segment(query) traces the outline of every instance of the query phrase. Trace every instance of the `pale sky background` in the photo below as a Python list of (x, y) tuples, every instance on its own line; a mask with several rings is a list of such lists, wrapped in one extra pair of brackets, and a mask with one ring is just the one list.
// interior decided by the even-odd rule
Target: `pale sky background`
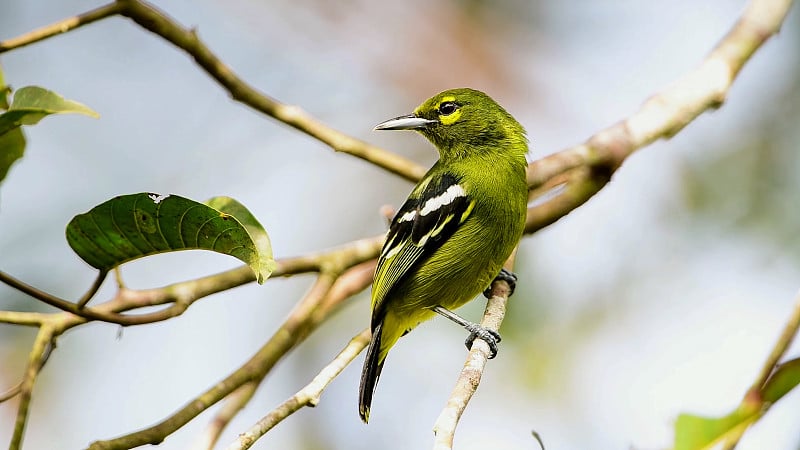
[[(671, 446), (673, 421), (682, 411), (719, 417), (736, 407), (785, 323), (800, 285), (800, 176), (800, 48), (800, 15), (795, 7), (782, 30), (745, 67), (722, 109), (704, 115), (671, 140), (656, 143), (629, 159), (600, 194), (559, 222), (524, 240), (518, 262), (519, 288), (510, 305), (499, 356), (492, 361), (455, 437), (457, 449), (538, 449), (529, 432), (537, 430), (549, 450), (598, 449), (661, 449)], [(468, 86), (487, 91), (528, 128), (534, 159), (574, 144), (635, 110), (650, 95), (695, 66), (737, 19), (745, 2), (676, 0), (666, 4), (631, 1), (468, 1), (338, 2), (169, 0), (156, 3), (185, 25), (198, 27), (201, 38), (243, 78), (278, 100), (300, 106), (333, 127), (430, 165), (437, 154), (427, 142), (411, 133), (372, 133), (375, 123), (408, 112), (430, 95), (446, 88)], [(356, 159), (333, 152), (321, 144), (234, 102), (184, 54), (125, 19), (113, 18), (0, 57), (7, 81), (15, 87), (39, 85), (86, 104), (102, 114), (99, 120), (76, 116), (53, 117), (26, 129), (28, 149), (0, 187), (0, 268), (40, 288), (66, 298), (77, 298), (95, 275), (67, 246), (63, 229), (72, 217), (116, 195), (146, 191), (177, 194), (199, 200), (218, 195), (230, 195), (249, 207), (269, 232), (277, 257), (303, 254), (383, 232), (382, 204), (400, 205), (412, 185)], [(25, 443), (27, 449), (75, 449), (156, 423), (236, 368), (266, 341), (313, 280), (308, 275), (250, 285), (198, 301), (181, 317), (162, 323), (123, 329), (104, 323), (81, 327), (62, 336), (36, 387)], [(278, 426), (253, 448), (324, 449), (419, 449), (433, 446), (432, 426), (464, 361), (463, 330), (436, 318), (401, 340), (387, 360), (367, 427), (357, 417), (357, 386), (363, 355), (330, 385), (317, 409), (305, 409)], [(278, 365), (220, 441), (223, 446), (306, 383), (369, 321), (368, 295), (363, 292)], [(198, 251), (144, 259), (124, 266), (123, 275), (131, 288), (155, 287), (237, 266), (234, 259)], [(800, 450), (800, 393), (792, 392), (744, 437), (738, 450)], [(0, 40), (102, 4), (94, 1), (6, 0), (0, 8)], [(32, 329), (2, 325), (0, 329), (0, 391), (19, 381), (34, 334)], [(189, 449), (216, 407), (167, 439), (159, 449)], [(51, 311), (33, 300), (0, 285), (1, 309)], [(17, 402), (0, 403), (0, 443), (10, 439)], [(484, 304), (477, 300), (460, 312), (477, 320)], [(114, 294), (109, 281), (95, 302)]]

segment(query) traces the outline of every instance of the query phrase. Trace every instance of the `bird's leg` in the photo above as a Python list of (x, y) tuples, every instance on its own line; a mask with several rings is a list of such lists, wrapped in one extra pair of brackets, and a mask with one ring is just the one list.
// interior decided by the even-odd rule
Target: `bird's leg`
[[(516, 274), (504, 268), (503, 267), (493, 281), (493, 282), (499, 280), (505, 281), (508, 283), (510, 290), (509, 297), (513, 294), (515, 290), (516, 284), (518, 278)], [(491, 298), (491, 285), (482, 293), (487, 298)]]
[(438, 305), (430, 309), (445, 317), (466, 329), (470, 333), (465, 342), (466, 347), (471, 350), (473, 342), (477, 338), (484, 340), (488, 345), (490, 349), (489, 359), (493, 359), (497, 355), (498, 349), (498, 344), (501, 340), (501, 336), (498, 332), (485, 328), (478, 324), (466, 320), (458, 315), (443, 307)]

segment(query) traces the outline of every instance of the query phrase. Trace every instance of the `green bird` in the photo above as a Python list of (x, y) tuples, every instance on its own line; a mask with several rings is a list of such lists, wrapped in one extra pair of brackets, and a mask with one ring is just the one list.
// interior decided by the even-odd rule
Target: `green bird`
[(362, 372), (359, 396), (359, 413), (362, 420), (368, 422), (372, 398), (388, 352), (401, 336), (438, 313), (465, 327), (470, 333), (466, 343), (469, 349), (476, 337), (489, 343), (494, 358), (500, 337), (497, 333), (465, 320), (450, 311), (463, 305), (487, 288), (495, 277), (501, 276), (513, 285), (517, 277), (501, 268), (522, 236), (525, 222), (528, 193), (526, 181), (526, 155), (528, 148), (525, 130), (509, 113), (483, 92), (465, 87), (442, 92), (425, 101), (411, 114), (388, 120), (376, 126), (375, 130), (415, 130), (427, 138), (439, 151), (440, 158), (414, 188), (393, 219), (386, 240), (379, 257), (372, 290), (371, 338)]

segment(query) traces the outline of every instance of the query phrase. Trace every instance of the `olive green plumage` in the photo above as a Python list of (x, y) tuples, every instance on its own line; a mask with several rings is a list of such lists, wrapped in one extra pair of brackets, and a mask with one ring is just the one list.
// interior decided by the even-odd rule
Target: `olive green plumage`
[(372, 337), (362, 373), (358, 410), (363, 421), (368, 422), (372, 396), (388, 352), (401, 336), (435, 314), (430, 308), (438, 306), (454, 310), (472, 299), (487, 287), (498, 273), (520, 238), (524, 227), (527, 200), (526, 169), (527, 141), (523, 127), (489, 96), (477, 90), (463, 88), (444, 91), (427, 100), (411, 114), (381, 123), (376, 129), (412, 129), (421, 133), (437, 147), (440, 158), (413, 190), (393, 220), (378, 262), (372, 289)]

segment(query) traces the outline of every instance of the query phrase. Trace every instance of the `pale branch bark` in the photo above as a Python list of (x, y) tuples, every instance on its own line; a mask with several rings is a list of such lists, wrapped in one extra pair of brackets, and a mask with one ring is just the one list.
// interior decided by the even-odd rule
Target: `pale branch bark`
[(336, 130), (319, 121), (297, 106), (284, 104), (270, 97), (249, 84), (235, 74), (232, 69), (219, 59), (199, 38), (196, 30), (185, 28), (164, 12), (144, 0), (120, 0), (78, 16), (69, 18), (24, 35), (0, 42), (0, 53), (24, 46), (74, 29), (82, 25), (114, 15), (121, 15), (129, 18), (143, 28), (159, 36), (189, 54), (203, 70), (229, 92), (231, 98), (296, 129), (327, 145), (335, 151), (352, 155), (409, 180), (416, 181), (424, 175), (426, 169), (410, 160)]
[(8, 389), (4, 392), (0, 394), (0, 403), (4, 402), (12, 398), (21, 393), (22, 387), (22, 382), (20, 382)]
[[(445, 406), (438, 417), (433, 428), (434, 436), (434, 450), (452, 449), (456, 429), (460, 419), (468, 404), (478, 387), (491, 352), (487, 343), (480, 339), (476, 339), (468, 353), (465, 363)], [(482, 327), (498, 332), (505, 315), (506, 307), (511, 291), (507, 282), (502, 280), (495, 280), (491, 287), (491, 296), (488, 300), (481, 323)], [(503, 267), (512, 272), (516, 254), (516, 248)]]
[(333, 310), (351, 296), (369, 286), (374, 268), (374, 261), (369, 261), (351, 268), (342, 274), (323, 271), (308, 294), (297, 304), (289, 316), (273, 335), (252, 358), (234, 372), (201, 395), (191, 400), (178, 411), (155, 425), (114, 439), (94, 442), (90, 445), (89, 450), (112, 449), (126, 449), (148, 444), (157, 444), (211, 406), (229, 395), (244, 384), (249, 382), (260, 383), (279, 360), (300, 343), (326, 319), (330, 316)]
[[(662, 91), (650, 97), (636, 113), (612, 126), (597, 133), (584, 143), (530, 164), (528, 170), (529, 189), (536, 190), (546, 186), (553, 187), (552, 180), (564, 174), (566, 186), (560, 194), (545, 203), (529, 208), (526, 223), (526, 233), (532, 233), (554, 222), (582, 204), (602, 189), (626, 158), (635, 151), (659, 139), (673, 136), (705, 111), (721, 107), (733, 82), (744, 65), (766, 40), (778, 32), (792, 4), (792, 0), (753, 0), (733, 27), (697, 68), (684, 76)], [(452, 449), (456, 425), (479, 383), (488, 357), (488, 347), (481, 342), (483, 349), (471, 351), (445, 409), (441, 413), (434, 426), (434, 450)], [(501, 297), (496, 304), (488, 303), (484, 321), (499, 317), (495, 324), (498, 328), (505, 313), (505, 301)], [(760, 388), (785, 350), (777, 347), (760, 376)], [(787, 345), (796, 333), (797, 322), (791, 321), (779, 343)]]
[(40, 372), (50, 354), (55, 343), (56, 335), (52, 326), (46, 325), (42, 325), (39, 330), (29, 356), (28, 364), (22, 381), (19, 390), (19, 404), (12, 437), (9, 446), (9, 450), (17, 450), (21, 448), (27, 422), (28, 412), (32, 396), (33, 387)]
[(12, 50), (26, 46), (57, 35), (68, 32), (80, 27), (111, 16), (119, 14), (121, 7), (118, 3), (111, 3), (81, 14), (67, 18), (8, 40), (0, 41), (0, 54)]
[(254, 382), (249, 382), (241, 386), (227, 397), (226, 397), (222, 406), (217, 412), (192, 447), (195, 450), (213, 450), (217, 443), (223, 431), (241, 410), (245, 407), (252, 397), (258, 387), (258, 383)]
[(4, 323), (17, 325), (39, 327), (46, 319), (49, 315), (47, 314), (31, 312), (4, 311), (0, 311), (0, 323)]
[[(77, 309), (77, 313), (67, 312), (47, 314), (0, 311), (0, 322), (40, 327), (37, 340), (30, 354), (29, 369), (23, 379), (19, 393), (10, 392), (21, 397), (11, 448), (17, 448), (21, 445), (31, 394), (36, 377), (46, 361), (47, 352), (43, 358), (39, 341), (46, 335), (53, 341), (67, 330), (99, 317), (106, 319), (111, 323), (126, 325), (150, 323), (178, 315), (187, 309), (194, 301), (212, 294), (254, 281), (255, 277), (249, 267), (243, 266), (218, 274), (151, 290), (133, 290), (122, 288), (113, 299), (91, 308)], [(310, 326), (312, 330), (329, 315), (334, 307), (355, 293), (367, 287), (371, 279), (371, 272), (365, 274), (364, 267), (372, 267), (383, 240), (382, 236), (355, 241), (336, 249), (305, 256), (277, 260), (277, 266), (271, 278), (311, 272), (321, 272), (320, 277), (323, 281), (333, 278), (327, 300), (316, 310), (306, 311), (304, 316), (291, 315), (279, 332), (289, 333), (294, 340), (290, 347), (270, 347), (255, 357), (256, 365), (271, 357), (272, 363), (263, 365), (265, 371), (254, 382), (258, 384), (279, 358), (304, 339), (297, 331)], [(165, 424), (152, 433), (156, 436), (163, 430), (168, 430), (182, 419), (189, 420), (248, 381), (248, 375), (254, 373), (252, 368), (243, 368), (231, 375), (228, 380), (217, 385), (189, 406), (206, 405), (193, 415), (188, 413)], [(173, 305), (155, 313), (127, 316), (118, 313), (149, 306), (157, 306), (168, 303)], [(13, 287), (24, 284), (0, 272), (0, 280), (7, 282)], [(36, 296), (51, 296), (40, 292)], [(75, 304), (62, 300), (74, 308)], [(317, 297), (323, 297), (318, 289)], [(87, 312), (93, 317), (84, 316)]]
[(95, 296), (102, 284), (108, 274), (108, 270), (99, 270), (97, 276), (92, 284), (85, 294), (76, 302), (79, 309), (83, 309), (88, 302)]
[[(210, 295), (255, 281), (255, 277), (249, 266), (241, 266), (225, 272), (193, 280), (177, 283), (161, 288), (142, 290), (120, 289), (113, 299), (91, 308), (81, 308), (75, 303), (42, 291), (0, 271), (0, 281), (69, 314), (64, 320), (68, 323), (68, 328), (83, 322), (95, 320), (126, 326), (138, 325), (162, 321), (179, 315), (186, 311), (193, 302)], [(351, 242), (337, 249), (298, 257), (279, 259), (275, 270), (270, 278), (274, 278), (324, 270), (341, 270), (375, 258), (378, 253), (384, 237), (379, 236)], [(158, 306), (171, 303), (167, 308), (151, 313), (135, 315), (126, 315), (121, 312), (147, 307)], [(30, 321), (38, 316), (20, 316), (17, 312), (15, 316), (0, 313), (0, 322), (5, 321), (4, 317)]]
[(581, 167), (591, 169), (593, 173), (569, 183), (581, 185), (572, 190), (566, 199), (560, 199), (561, 206), (546, 204), (529, 211), (526, 232), (532, 232), (555, 221), (587, 200), (603, 187), (626, 158), (635, 151), (659, 139), (671, 137), (706, 111), (720, 107), (726, 99), (729, 90), (744, 65), (763, 43), (778, 32), (792, 4), (792, 0), (752, 0), (739, 20), (699, 66), (647, 100), (635, 114), (595, 134), (585, 142), (531, 163), (528, 169), (528, 181), (530, 189), (537, 189), (558, 175)]
[(190, 55), (200, 67), (229, 92), (233, 99), (245, 104), (322, 142), (338, 152), (343, 152), (362, 159), (409, 180), (415, 181), (421, 178), (426, 170), (414, 162), (340, 132), (320, 122), (297, 106), (283, 104), (259, 91), (240, 78), (209, 49), (199, 38), (196, 30), (184, 28), (165, 13), (143, 0), (120, 0), (116, 2), (122, 7), (120, 14), (129, 18), (146, 30), (153, 32)]
[(305, 406), (315, 406), (319, 403), (322, 393), (327, 387), (358, 355), (368, 345), (371, 335), (370, 330), (366, 329), (353, 338), (341, 352), (336, 356), (334, 360), (321, 370), (317, 376), (307, 385), (261, 419), (245, 432), (240, 434), (236, 440), (227, 446), (225, 450), (247, 450), (260, 438), (282, 421)]
[[(533, 196), (561, 183), (565, 186), (553, 199), (529, 208), (525, 233), (531, 233), (557, 220), (586, 201), (603, 187), (626, 158), (636, 150), (658, 139), (672, 136), (703, 112), (721, 105), (731, 84), (744, 64), (761, 45), (778, 30), (791, 4), (790, 0), (754, 0), (735, 26), (697, 69), (651, 98), (633, 115), (596, 134), (586, 142), (532, 163), (528, 170), (528, 180)], [(185, 29), (161, 11), (140, 0), (122, 0), (0, 44), (0, 53), (47, 38), (114, 14), (121, 14), (185, 51), (235, 99), (321, 141), (337, 151), (348, 153), (410, 180), (420, 179), (424, 169), (395, 155), (345, 135), (320, 123), (298, 108), (282, 104), (260, 92), (240, 79), (201, 42), (193, 30)], [(328, 294), (313, 311), (304, 310), (308, 296), (268, 342), (250, 361), (214, 387), (156, 426), (114, 440), (95, 443), (95, 448), (124, 448), (132, 442), (156, 443), (207, 408), (248, 383), (258, 384), (278, 359), (300, 342), (328, 316), (335, 305), (369, 284), (372, 273), (361, 272), (357, 281), (342, 283), (343, 277), (331, 284)], [(213, 276), (148, 291), (133, 291), (122, 288), (116, 298), (92, 308), (53, 314), (34, 316), (29, 313), (0, 312), (0, 322), (39, 326), (40, 330), (52, 327), (52, 339), (68, 329), (91, 320), (100, 320), (127, 325), (155, 322), (179, 315), (195, 300), (207, 295), (253, 281), (253, 275), (246, 266)], [(285, 262), (286, 274), (303, 272), (342, 273), (346, 268), (336, 258), (324, 259), (310, 256)], [(27, 381), (31, 388), (41, 366), (34, 365), (36, 352), (32, 351), (28, 371), (19, 391), (26, 397), (25, 412), (30, 399), (30, 390), (25, 391)], [(366, 250), (361, 260), (373, 265), (383, 237), (359, 242)], [(169, 303), (169, 307), (155, 313), (132, 316), (120, 314), (137, 308)], [(437, 423), (437, 439), (448, 427)], [(21, 407), (18, 422), (23, 430), (25, 415)], [(347, 274), (359, 272), (352, 268)]]

